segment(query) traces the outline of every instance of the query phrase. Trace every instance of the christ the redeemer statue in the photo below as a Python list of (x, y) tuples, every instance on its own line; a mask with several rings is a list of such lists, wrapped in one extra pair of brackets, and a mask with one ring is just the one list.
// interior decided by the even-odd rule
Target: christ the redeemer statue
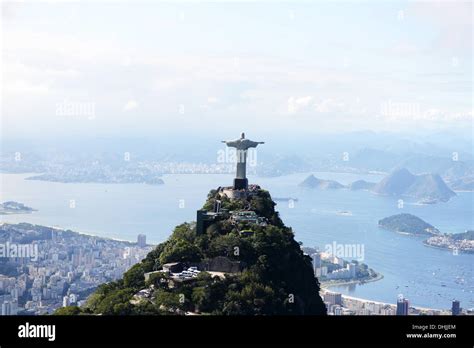
[(246, 166), (247, 150), (250, 148), (255, 148), (260, 144), (264, 144), (264, 142), (256, 142), (245, 138), (245, 133), (241, 133), (241, 138), (233, 141), (221, 141), (229, 147), (237, 148), (237, 164), (236, 177), (234, 180), (234, 189), (238, 190), (243, 189), (248, 189), (248, 180), (246, 177)]

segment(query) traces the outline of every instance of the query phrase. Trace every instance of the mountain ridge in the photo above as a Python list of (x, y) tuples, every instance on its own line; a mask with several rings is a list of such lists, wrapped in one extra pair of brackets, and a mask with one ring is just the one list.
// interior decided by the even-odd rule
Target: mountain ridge
[(433, 203), (440, 201), (446, 202), (457, 194), (452, 191), (438, 174), (431, 174), (433, 173), (414, 175), (404, 167), (393, 171), (383, 179), (373, 188), (373, 192), (377, 194), (395, 196), (399, 197), (404, 196), (415, 198), (419, 200), (426, 201)]

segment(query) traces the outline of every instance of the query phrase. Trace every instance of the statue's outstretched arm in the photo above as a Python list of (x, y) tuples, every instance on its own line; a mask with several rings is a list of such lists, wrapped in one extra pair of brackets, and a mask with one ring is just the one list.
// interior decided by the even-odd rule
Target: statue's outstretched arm
[(238, 147), (238, 141), (224, 141), (223, 139), (222, 143), (225, 143), (227, 146), (232, 147)]
[(249, 141), (248, 146), (249, 147), (253, 148), (260, 144), (264, 144), (264, 142), (261, 142)]

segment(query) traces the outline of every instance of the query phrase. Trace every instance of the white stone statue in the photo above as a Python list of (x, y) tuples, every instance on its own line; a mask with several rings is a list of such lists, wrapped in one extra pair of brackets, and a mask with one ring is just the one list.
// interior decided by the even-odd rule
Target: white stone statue
[(247, 150), (250, 148), (255, 148), (260, 144), (264, 144), (264, 142), (256, 142), (245, 138), (245, 133), (241, 133), (241, 137), (239, 139), (231, 141), (221, 141), (229, 147), (237, 148), (237, 164), (236, 177), (234, 180), (234, 189), (248, 189), (248, 182), (246, 176), (246, 166)]

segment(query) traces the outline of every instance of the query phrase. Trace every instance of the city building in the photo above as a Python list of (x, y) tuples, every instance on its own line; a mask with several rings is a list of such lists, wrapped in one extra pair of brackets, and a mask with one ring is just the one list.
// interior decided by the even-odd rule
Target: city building
[(315, 268), (314, 271), (315, 277), (317, 277), (317, 278), (321, 277), (321, 268)]
[(460, 301), (456, 300), (453, 300), (452, 303), (452, 311), (451, 309), (452, 315), (459, 315), (461, 314)]
[(197, 235), (201, 235), (205, 233), (207, 228), (213, 223), (218, 215), (218, 213), (210, 212), (209, 212), (205, 210), (197, 210), (196, 223), (196, 233)]
[(139, 234), (137, 237), (137, 246), (142, 248), (145, 247), (146, 247), (146, 235), (142, 234)]
[(335, 305), (342, 305), (342, 294), (340, 293), (330, 292), (326, 292), (324, 295), (324, 302), (326, 302)]
[(335, 306), (333, 310), (334, 315), (343, 315), (343, 308), (340, 306)]
[(311, 255), (313, 262), (313, 267), (316, 273), (316, 269), (317, 269), (321, 267), (321, 255), (319, 253), (315, 253)]
[(387, 315), (389, 316), (394, 315), (396, 314), (394, 310), (394, 309), (389, 306), (387, 306), (385, 307), (380, 310), (380, 314), (383, 315)]
[(323, 266), (322, 268), (321, 266), (321, 276), (327, 276), (328, 272), (328, 268), (327, 266)]
[(245, 222), (255, 223), (255, 224), (260, 222), (260, 219), (257, 214), (253, 211), (237, 211), (232, 213), (231, 217), (231, 221), (234, 223)]
[(408, 299), (406, 299), (401, 295), (400, 295), (397, 300), (397, 306), (396, 315), (408, 315), (409, 303)]
[(356, 276), (356, 265), (353, 263), (349, 263), (347, 266), (347, 268), (349, 271), (350, 278), (355, 278)]
[(15, 301), (4, 301), (1, 307), (1, 314), (2, 316), (7, 315), (17, 315), (18, 309), (17, 302)]

